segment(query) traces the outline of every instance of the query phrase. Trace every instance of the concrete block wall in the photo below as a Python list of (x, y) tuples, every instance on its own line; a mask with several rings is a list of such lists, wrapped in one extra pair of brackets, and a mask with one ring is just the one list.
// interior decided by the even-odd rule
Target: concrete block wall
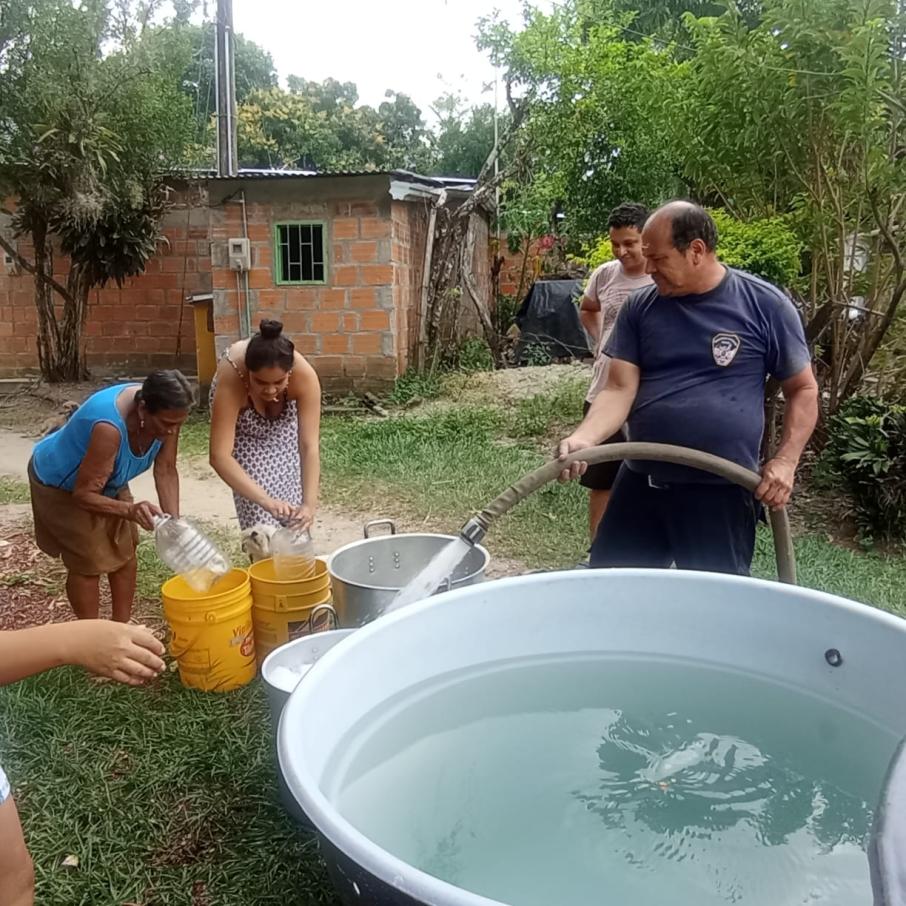
[[(261, 197), (252, 189), (246, 192), (245, 212), (251, 252), (251, 268), (248, 274), (248, 310), (253, 331), (262, 318), (275, 318), (283, 322), (287, 334), (316, 369), (326, 391), (337, 391), (392, 384), (398, 373), (397, 310), (393, 294), (394, 267), (392, 263), (390, 201), (377, 198), (307, 198), (299, 192), (287, 192), (277, 197)], [(211, 208), (214, 315), (218, 354), (240, 335), (240, 319), (245, 313), (245, 281), (228, 268), (227, 240), (244, 235), (242, 204), (233, 199)], [(325, 225), (326, 279), (324, 284), (278, 285), (274, 265), (275, 225), (294, 221), (322, 221)]]

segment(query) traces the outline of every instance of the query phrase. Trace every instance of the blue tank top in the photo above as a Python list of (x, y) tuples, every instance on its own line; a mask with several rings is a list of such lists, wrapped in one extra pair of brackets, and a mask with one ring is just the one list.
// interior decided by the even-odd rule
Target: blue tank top
[(104, 389), (90, 396), (73, 414), (65, 426), (38, 442), (33, 451), (33, 468), (37, 478), (43, 484), (69, 491), (73, 490), (79, 468), (87, 451), (95, 424), (106, 423), (113, 425), (120, 432), (120, 443), (112, 472), (102, 493), (113, 498), (132, 478), (150, 469), (161, 447), (161, 442), (155, 439), (144, 456), (134, 455), (129, 444), (127, 426), (116, 405), (118, 396), (133, 384), (119, 384)]

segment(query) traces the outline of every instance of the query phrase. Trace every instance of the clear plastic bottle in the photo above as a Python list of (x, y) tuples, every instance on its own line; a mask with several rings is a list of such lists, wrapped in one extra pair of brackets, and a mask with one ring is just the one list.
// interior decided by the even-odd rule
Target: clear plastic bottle
[(275, 578), (279, 581), (296, 581), (308, 579), (313, 576), (316, 564), (314, 546), (308, 530), (292, 525), (288, 525), (277, 530), (271, 540), (271, 549), (273, 560)]
[(214, 582), (230, 571), (230, 563), (218, 547), (203, 533), (187, 520), (174, 518), (168, 514), (154, 518), (154, 529), (155, 545), (160, 559), (175, 573), (179, 574), (194, 591), (203, 593), (209, 591)]

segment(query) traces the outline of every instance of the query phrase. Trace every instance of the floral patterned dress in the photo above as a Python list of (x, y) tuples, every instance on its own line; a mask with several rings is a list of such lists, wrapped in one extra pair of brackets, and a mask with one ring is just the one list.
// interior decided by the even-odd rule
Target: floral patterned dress
[[(296, 506), (303, 504), (303, 497), (297, 402), (284, 396), (283, 406), (279, 415), (272, 417), (261, 415), (249, 399), (237, 418), (233, 456), (249, 477), (258, 483), (273, 499), (285, 501)], [(279, 525), (279, 521), (257, 504), (234, 493), (234, 501), (240, 528), (244, 530), (259, 523)], [(247, 386), (247, 379), (226, 351), (224, 356)], [(211, 385), (210, 400), (212, 406), (217, 383), (215, 378)]]

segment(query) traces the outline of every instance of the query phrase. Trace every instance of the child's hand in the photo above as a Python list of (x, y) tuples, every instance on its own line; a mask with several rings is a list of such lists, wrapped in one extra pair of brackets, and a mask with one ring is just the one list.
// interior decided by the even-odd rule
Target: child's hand
[(81, 666), (93, 673), (104, 676), (125, 684), (138, 685), (156, 677), (165, 670), (165, 663), (161, 658), (165, 650), (163, 645), (146, 627), (101, 620), (82, 620), (67, 624), (67, 662)]

